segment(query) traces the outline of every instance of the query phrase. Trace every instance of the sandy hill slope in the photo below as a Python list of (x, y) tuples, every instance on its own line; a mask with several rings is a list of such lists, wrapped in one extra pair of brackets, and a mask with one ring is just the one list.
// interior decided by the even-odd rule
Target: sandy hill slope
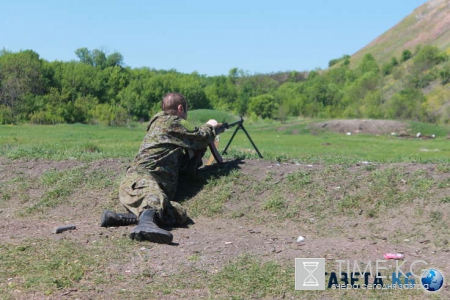
[(352, 61), (358, 63), (366, 53), (370, 53), (379, 61), (382, 63), (389, 61), (392, 57), (400, 57), (402, 51), (407, 49), (413, 52), (417, 45), (431, 44), (436, 46), (443, 50), (448, 48), (450, 44), (450, 0), (430, 0), (421, 6), (415, 9), (411, 14), (407, 16), (396, 25), (381, 35), (359, 51), (352, 55)]

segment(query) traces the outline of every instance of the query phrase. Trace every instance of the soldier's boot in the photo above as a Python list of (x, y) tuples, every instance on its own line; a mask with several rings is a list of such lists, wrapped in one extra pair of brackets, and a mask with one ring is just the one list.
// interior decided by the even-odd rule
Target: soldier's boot
[(138, 225), (133, 229), (129, 235), (131, 239), (141, 241), (148, 241), (156, 243), (166, 244), (170, 244), (173, 239), (173, 235), (169, 231), (159, 228), (155, 223), (155, 217), (156, 209), (147, 209), (141, 213), (139, 218)]
[(138, 219), (137, 216), (131, 213), (115, 213), (111, 211), (106, 210), (102, 213), (100, 225), (102, 227), (111, 227), (124, 226), (133, 225), (138, 223)]

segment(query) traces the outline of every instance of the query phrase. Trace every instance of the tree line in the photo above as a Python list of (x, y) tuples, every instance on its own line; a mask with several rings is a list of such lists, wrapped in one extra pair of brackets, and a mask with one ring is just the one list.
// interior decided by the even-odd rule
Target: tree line
[(390, 62), (380, 65), (371, 54), (366, 54), (358, 65), (353, 65), (348, 54), (330, 61), (328, 70), (294, 71), (265, 74), (250, 74), (238, 68), (231, 69), (227, 75), (215, 76), (202, 75), (195, 72), (187, 74), (171, 70), (157, 70), (146, 67), (138, 68), (125, 67), (122, 54), (115, 52), (109, 55), (98, 49), (79, 48), (74, 52), (78, 59), (68, 62), (43, 60), (33, 49), (16, 52), (0, 50), (0, 124), (27, 122), (35, 124), (76, 123), (95, 124), (123, 125), (131, 121), (146, 121), (159, 110), (162, 97), (168, 92), (175, 91), (185, 94), (190, 110), (206, 108), (227, 111), (253, 118), (266, 118), (284, 120), (291, 116), (318, 118), (364, 118), (407, 119), (428, 122), (450, 123), (450, 105), (445, 87), (450, 81), (450, 62), (446, 53), (431, 45), (417, 46), (414, 51), (404, 50), (399, 58), (393, 57)]

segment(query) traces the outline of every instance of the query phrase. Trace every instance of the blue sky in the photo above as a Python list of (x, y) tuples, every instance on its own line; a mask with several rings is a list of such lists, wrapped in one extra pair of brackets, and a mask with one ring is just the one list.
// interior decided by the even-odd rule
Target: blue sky
[(210, 76), (227, 74), (230, 69), (236, 67), (252, 74), (294, 70), (301, 71), (327, 68), (329, 61), (345, 54), (353, 54), (399, 22), (427, 0), (228, 0), (224, 1), (204, 0), (89, 0), (1, 0), (0, 5), (0, 48), (16, 52), (31, 48), (47, 61), (59, 60), (64, 61), (76, 60), (75, 50), (83, 47), (102, 50), (108, 54), (118, 52), (123, 55), (125, 65), (133, 68), (146, 67), (165, 70), (174, 69), (184, 73), (196, 72)]

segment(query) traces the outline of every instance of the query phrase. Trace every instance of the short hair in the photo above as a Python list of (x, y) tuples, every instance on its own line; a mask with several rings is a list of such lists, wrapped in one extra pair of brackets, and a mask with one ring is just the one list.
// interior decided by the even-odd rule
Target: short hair
[(162, 105), (162, 110), (168, 114), (172, 115), (176, 115), (178, 110), (178, 106), (182, 104), (184, 111), (187, 111), (187, 103), (185, 98), (182, 94), (173, 92), (170, 93), (168, 93), (163, 97), (161, 105)]

